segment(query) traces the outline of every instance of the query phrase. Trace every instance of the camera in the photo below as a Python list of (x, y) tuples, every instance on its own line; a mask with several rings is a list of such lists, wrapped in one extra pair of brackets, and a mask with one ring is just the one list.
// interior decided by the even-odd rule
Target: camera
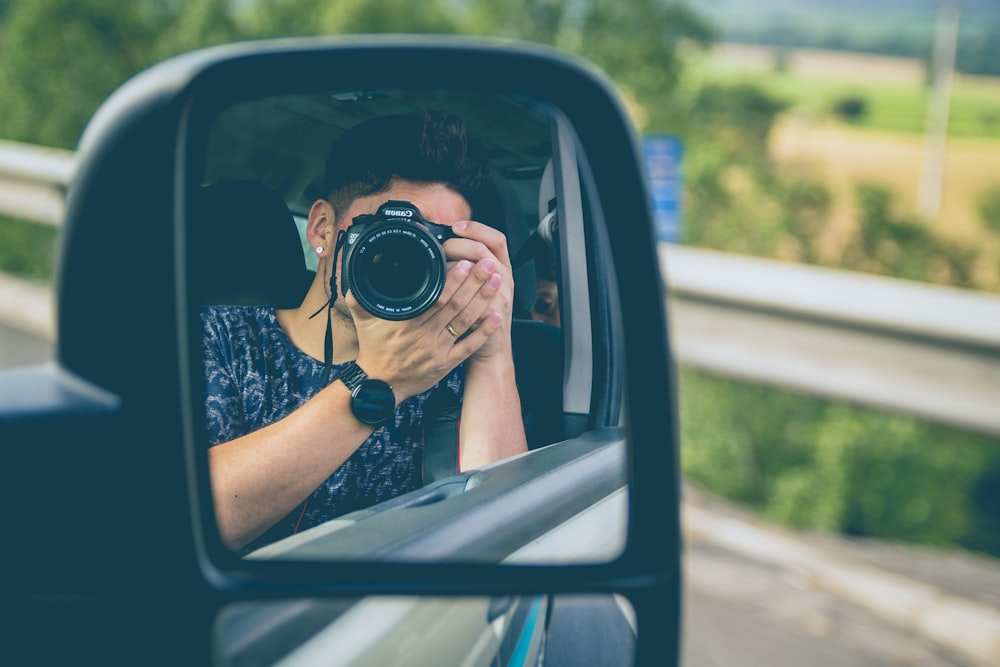
[(440, 296), (446, 279), (447, 265), (442, 245), (447, 239), (456, 237), (450, 227), (425, 220), (415, 206), (408, 201), (388, 200), (375, 213), (356, 216), (343, 237), (341, 284), (342, 296), (350, 290), (363, 308), (377, 317), (388, 320), (404, 320), (416, 317), (432, 306)]

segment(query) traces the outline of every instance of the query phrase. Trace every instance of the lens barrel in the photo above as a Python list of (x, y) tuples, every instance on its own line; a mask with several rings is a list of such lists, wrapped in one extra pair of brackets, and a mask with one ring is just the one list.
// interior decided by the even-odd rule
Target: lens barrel
[[(407, 202), (390, 202), (383, 205), (375, 216), (359, 216), (348, 230), (343, 251), (342, 292), (351, 291), (360, 305), (375, 316), (389, 320), (406, 320), (420, 315), (435, 303), (443, 290), (447, 269), (443, 248), (438, 239), (442, 237), (440, 231), (435, 235), (420, 223), (427, 224), (439, 230), (440, 226), (425, 222), (414, 207)], [(396, 213), (411, 212), (405, 216), (385, 216), (386, 209)]]

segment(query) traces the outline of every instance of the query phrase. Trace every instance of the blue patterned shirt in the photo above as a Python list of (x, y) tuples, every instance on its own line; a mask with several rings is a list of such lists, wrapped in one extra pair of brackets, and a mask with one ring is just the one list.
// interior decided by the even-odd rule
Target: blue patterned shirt
[[(205, 355), (206, 405), (209, 446), (213, 446), (248, 434), (287, 416), (326, 386), (324, 364), (298, 349), (281, 329), (272, 306), (208, 306), (202, 313)], [(370, 506), (421, 486), (421, 468), (423, 448), (423, 405), (431, 391), (402, 401), (397, 407), (393, 418), (373, 432), (345, 462), (299, 506), (251, 544), (248, 551), (347, 513)], [(461, 365), (441, 381), (462, 396), (463, 374)], [(329, 377), (334, 379), (346, 364), (335, 364)]]

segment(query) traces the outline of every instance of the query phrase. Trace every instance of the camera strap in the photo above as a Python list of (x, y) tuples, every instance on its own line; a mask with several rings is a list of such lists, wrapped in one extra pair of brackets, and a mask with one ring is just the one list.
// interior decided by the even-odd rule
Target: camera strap
[(330, 296), (327, 302), (311, 315), (309, 319), (314, 318), (325, 309), (327, 313), (327, 322), (324, 340), (324, 384), (328, 384), (330, 380), (330, 374), (332, 370), (333, 343), (332, 326), (332, 309), (337, 297), (336, 269), (338, 257), (343, 246), (343, 240), (345, 236), (344, 230), (339, 230), (333, 256), (331, 274), (329, 283), (330, 289)]
[(456, 474), (459, 470), (459, 434), (461, 407), (460, 401), (456, 393), (442, 381), (430, 394), (423, 405), (423, 438), (422, 479), (424, 485)]

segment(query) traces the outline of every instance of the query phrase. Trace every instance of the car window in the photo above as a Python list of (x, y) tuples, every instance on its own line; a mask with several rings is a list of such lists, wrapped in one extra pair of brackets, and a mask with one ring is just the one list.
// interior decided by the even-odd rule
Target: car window
[[(444, 280), (385, 239), (386, 229), (412, 228), (392, 217), (401, 210), (422, 220), (420, 229), (434, 231), (433, 220), (407, 201), (386, 200), (371, 221), (358, 219), (326, 248), (308, 235), (312, 208), (326, 197), (327, 159), (346, 159), (329, 151), (346, 132), (373, 119), (432, 112), (458, 117), (490, 163), (482, 184), (468, 197), (473, 219), (505, 234), (513, 278), (510, 338), (526, 451), (463, 469), (450, 460), (438, 465), (438, 442), (451, 443), (431, 397), (401, 421), (419, 430), (417, 462), (408, 469), (382, 465), (370, 440), (298, 506), (270, 530), (232, 548), (242, 557), (256, 559), (439, 559), (547, 562), (587, 562), (612, 560), (625, 545), (627, 504), (621, 377), (611, 261), (607, 252), (604, 225), (573, 130), (556, 109), (526, 97), (448, 91), (370, 90), (317, 92), (238, 101), (216, 113), (193, 153), (199, 157), (189, 195), (188, 278), (205, 330), (205, 402), (195, 408), (207, 423), (203, 446), (211, 463), (214, 449), (284, 419), (312, 397), (303, 393), (293, 408), (265, 414), (269, 404), (258, 395), (269, 391), (280, 398), (296, 390), (295, 370), (275, 361), (267, 341), (277, 338), (295, 364), (332, 367), (336, 353), (305, 355), (280, 315), (299, 306), (312, 287), (324, 253), (357, 295), (371, 289), (375, 318), (405, 320), (431, 290), (426, 284)], [(386, 286), (378, 268), (391, 260), (405, 278)], [(323, 492), (352, 500), (319, 511)], [(393, 478), (385, 494), (359, 491), (380, 484), (379, 477)], [(321, 323), (332, 307), (313, 312)], [(243, 324), (247, 312), (255, 313), (252, 327)], [(212, 480), (218, 512), (220, 488)], [(467, 420), (457, 427), (472, 432)]]
[(218, 616), (213, 639), (217, 663), (234, 667), (265, 664), (413, 665), (479, 664), (483, 665), (586, 664), (633, 664), (637, 631), (634, 608), (621, 595), (557, 595), (446, 598), (405, 596), (243, 603), (229, 606)]

